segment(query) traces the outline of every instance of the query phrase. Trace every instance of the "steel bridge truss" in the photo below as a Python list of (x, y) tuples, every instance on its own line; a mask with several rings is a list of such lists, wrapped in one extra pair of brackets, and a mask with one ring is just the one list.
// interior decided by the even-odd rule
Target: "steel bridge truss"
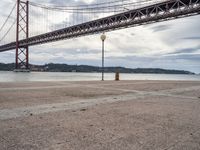
[[(200, 14), (200, 0), (169, 0), (164, 2), (137, 9), (133, 10), (130, 10), (126, 12), (100, 19), (73, 26), (62, 29), (32, 37), (28, 38), (27, 40), (23, 40), (19, 41), (19, 45), (20, 47), (37, 45), (40, 44), (52, 42), (60, 40), (73, 38), (81, 36), (93, 34), (124, 28), (136, 26), (158, 22), (184, 17), (196, 15)], [(17, 46), (15, 44), (14, 42), (9, 44), (1, 46), (0, 47), (0, 51), (5, 51), (13, 49)]]

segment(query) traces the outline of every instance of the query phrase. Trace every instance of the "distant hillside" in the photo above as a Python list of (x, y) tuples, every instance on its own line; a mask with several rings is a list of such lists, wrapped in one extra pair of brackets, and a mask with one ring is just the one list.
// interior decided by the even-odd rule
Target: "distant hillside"
[[(51, 64), (41, 65), (30, 65), (31, 71), (35, 71), (50, 72), (101, 72), (101, 67), (92, 66), (82, 65), (73, 65), (61, 64), (57, 64), (49, 63)], [(180, 70), (169, 70), (157, 68), (138, 68), (134, 69), (121, 67), (105, 67), (105, 72), (110, 73), (118, 71), (121, 73), (146, 73), (165, 74), (195, 74), (193, 73), (188, 71)], [(0, 71), (10, 71), (14, 70), (15, 63), (8, 64), (0, 63)]]
[(0, 70), (3, 71), (10, 71), (14, 70), (15, 64), (14, 63), (10, 64), (8, 64), (0, 63)]

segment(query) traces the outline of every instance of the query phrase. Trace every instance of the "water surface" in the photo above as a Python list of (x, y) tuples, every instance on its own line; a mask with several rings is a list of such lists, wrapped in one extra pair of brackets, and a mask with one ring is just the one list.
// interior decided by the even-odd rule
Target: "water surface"
[[(52, 72), (40, 72), (22, 73), (8, 72), (0, 71), (0, 82), (16, 82), (39, 81), (96, 81), (101, 80), (101, 73), (72, 73)], [(120, 75), (120, 79), (123, 80), (187, 80), (200, 81), (200, 75), (183, 75), (163, 74), (125, 74), (121, 73)], [(105, 76), (105, 80), (114, 80), (115, 76), (115, 74), (113, 73), (106, 73)]]

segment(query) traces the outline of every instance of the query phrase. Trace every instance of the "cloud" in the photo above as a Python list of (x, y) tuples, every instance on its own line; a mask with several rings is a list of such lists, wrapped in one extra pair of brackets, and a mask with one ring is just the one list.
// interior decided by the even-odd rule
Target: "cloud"
[(170, 29), (170, 26), (168, 25), (159, 25), (155, 26), (151, 28), (153, 31), (154, 32), (159, 32), (164, 31)]
[(191, 54), (197, 52), (199, 52), (200, 55), (200, 45), (196, 47), (194, 47), (188, 48), (175, 50), (174, 52), (168, 53), (168, 55), (173, 54), (171, 55), (176, 54)]
[(200, 40), (200, 36), (197, 36), (193, 37), (184, 37), (181, 39), (188, 40)]

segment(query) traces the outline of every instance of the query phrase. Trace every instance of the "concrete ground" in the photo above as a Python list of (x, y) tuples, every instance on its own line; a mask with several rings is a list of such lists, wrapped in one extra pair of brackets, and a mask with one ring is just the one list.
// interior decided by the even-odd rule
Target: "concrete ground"
[(118, 82), (110, 81), (101, 82), (95, 81), (89, 82), (38, 82), (16, 83), (0, 83), (0, 150), (200, 150), (200, 82), (194, 81), (121, 81)]

